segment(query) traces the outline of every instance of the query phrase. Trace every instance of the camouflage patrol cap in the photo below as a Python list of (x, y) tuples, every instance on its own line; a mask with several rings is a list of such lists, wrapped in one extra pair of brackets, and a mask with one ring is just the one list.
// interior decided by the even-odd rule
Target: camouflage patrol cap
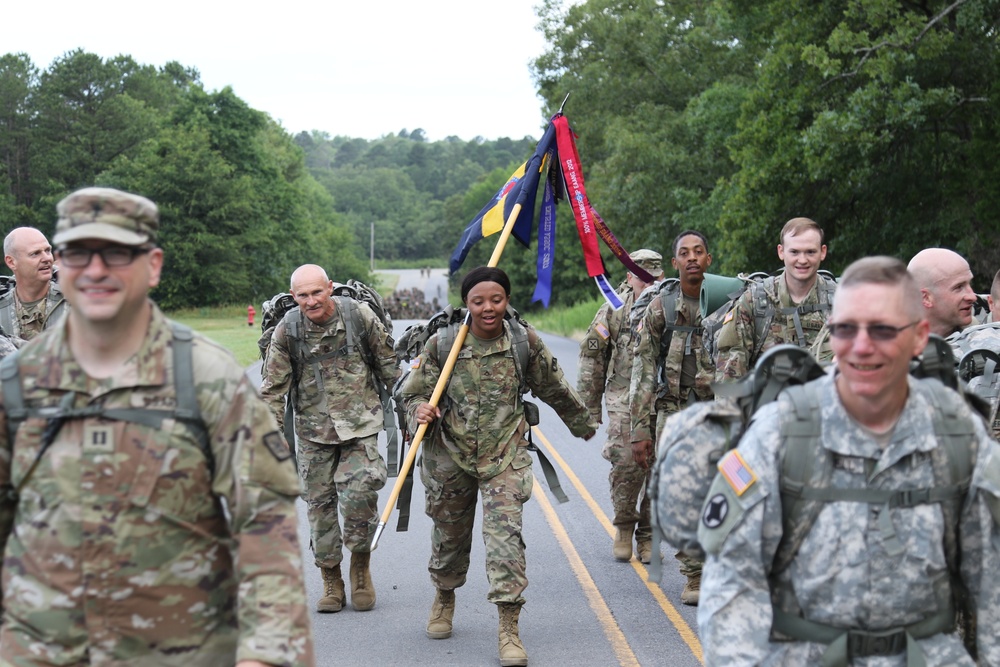
[(654, 251), (647, 249), (639, 249), (629, 254), (630, 258), (640, 267), (648, 271), (653, 278), (663, 275), (662, 262), (662, 255)]
[(137, 246), (156, 242), (159, 224), (159, 215), (156, 205), (144, 197), (110, 188), (90, 187), (73, 192), (57, 204), (58, 219), (52, 245), (60, 246), (70, 242), (91, 239), (105, 240), (124, 245)]

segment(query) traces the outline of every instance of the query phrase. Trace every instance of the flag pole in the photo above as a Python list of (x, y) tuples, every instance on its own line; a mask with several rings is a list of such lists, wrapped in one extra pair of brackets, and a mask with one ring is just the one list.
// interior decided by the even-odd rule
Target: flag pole
[[(397, 478), (372, 539), (370, 550), (375, 551), (381, 535), (391, 515), (407, 476), (414, 463), (420, 445), (430, 424), (419, 424), (413, 438), (410, 447), (398, 473)], [(470, 327), (471, 315), (467, 310), (463, 321), (429, 400), (431, 406), (437, 406), (445, 390), (461, 349)], [(518, 201), (513, 207), (505, 223), (499, 239), (487, 266), (496, 267), (522, 208), (522, 204)]]

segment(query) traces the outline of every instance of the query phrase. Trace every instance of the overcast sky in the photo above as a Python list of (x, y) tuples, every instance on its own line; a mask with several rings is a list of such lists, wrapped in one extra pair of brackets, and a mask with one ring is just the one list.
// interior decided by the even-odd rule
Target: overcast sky
[(338, 135), (371, 139), (421, 127), (432, 142), (454, 134), (462, 139), (537, 136), (549, 113), (543, 113), (528, 64), (546, 49), (533, 8), (541, 0), (431, 0), (408, 2), (402, 0), (252, 1), (232, 3), (215, 0), (156, 2), (106, 0), (93, 3), (64, 0), (6, 2), (0, 18), (0, 53), (26, 52), (40, 71), (48, 68), (54, 59), (78, 47), (106, 58), (126, 53), (140, 63), (161, 66), (172, 60), (197, 69), (207, 91), (229, 86), (252, 107), (267, 112), (292, 134), (315, 129)]

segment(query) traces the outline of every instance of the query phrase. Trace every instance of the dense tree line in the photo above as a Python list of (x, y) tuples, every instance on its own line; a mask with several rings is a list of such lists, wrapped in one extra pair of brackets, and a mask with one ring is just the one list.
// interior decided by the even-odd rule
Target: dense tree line
[(1000, 265), (998, 163), (993, 157), (1000, 129), (997, 103), (999, 3), (994, 0), (905, 1), (881, 0), (836, 0), (822, 3), (788, 0), (590, 0), (565, 8), (559, 0), (547, 0), (539, 10), (549, 47), (533, 66), (542, 95), (553, 106), (572, 93), (567, 113), (576, 127), (593, 201), (628, 245), (664, 248), (681, 229), (694, 226), (709, 233), (720, 271), (774, 269), (777, 231), (786, 219), (804, 214), (824, 225), (831, 251), (827, 263), (835, 271), (861, 255), (883, 253), (907, 259), (923, 246), (949, 246), (969, 257), (982, 290)]
[(307, 171), (303, 152), (289, 135), (264, 112), (252, 109), (229, 88), (214, 92), (204, 91), (197, 71), (172, 62), (160, 68), (137, 64), (129, 55), (106, 59), (78, 50), (66, 53), (41, 72), (23, 53), (0, 56), (0, 235), (19, 225), (32, 225), (51, 235), (55, 219), (55, 204), (70, 191), (89, 185), (105, 185), (141, 193), (157, 203), (161, 213), (161, 243), (167, 255), (161, 285), (153, 295), (166, 308), (249, 302), (285, 289), (293, 267), (308, 261), (334, 268), (339, 279), (368, 278), (366, 261), (345, 220), (334, 212), (331, 195)]

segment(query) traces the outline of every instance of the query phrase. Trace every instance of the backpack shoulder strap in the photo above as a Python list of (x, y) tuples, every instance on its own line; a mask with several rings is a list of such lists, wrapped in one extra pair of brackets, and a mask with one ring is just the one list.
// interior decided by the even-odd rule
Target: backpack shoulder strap
[(776, 276), (769, 276), (760, 282), (754, 281), (749, 284), (748, 289), (752, 298), (754, 317), (754, 335), (756, 339), (750, 360), (756, 360), (760, 355), (775, 314), (775, 300), (769, 292), (777, 293)]
[(13, 326), (14, 320), (14, 287), (11, 287), (9, 291), (0, 297), (0, 328), (6, 335), (11, 335), (14, 330)]
[(515, 317), (508, 320), (511, 329), (513, 354), (519, 382), (519, 390), (522, 395), (528, 391), (526, 377), (529, 360), (530, 346), (528, 331)]
[(14, 353), (4, 358), (0, 363), (0, 386), (2, 386), (4, 408), (6, 413), (8, 446), (12, 448), (14, 444), (16, 433), (20, 425), (27, 417), (23, 395), (23, 391), (18, 360), (18, 354)]

